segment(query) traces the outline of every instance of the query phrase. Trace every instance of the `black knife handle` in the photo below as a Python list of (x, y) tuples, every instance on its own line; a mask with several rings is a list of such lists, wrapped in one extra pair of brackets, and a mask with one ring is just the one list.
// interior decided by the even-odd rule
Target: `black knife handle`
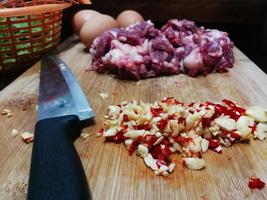
[(74, 115), (59, 117), (41, 120), (36, 124), (35, 131), (35, 136), (33, 145), (31, 165), (27, 200), (86, 200), (91, 199), (87, 181), (83, 167), (73, 143), (74, 140), (79, 136), (81, 129), (78, 117)]

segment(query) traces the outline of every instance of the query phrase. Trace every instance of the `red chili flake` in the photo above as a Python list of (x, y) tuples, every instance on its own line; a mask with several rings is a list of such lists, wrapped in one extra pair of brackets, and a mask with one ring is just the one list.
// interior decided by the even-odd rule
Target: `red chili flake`
[(176, 136), (172, 138), (175, 139), (173, 140), (179, 143), (182, 144), (182, 145), (192, 141), (192, 138), (188, 137), (190, 138), (188, 138), (181, 136)]
[(163, 114), (163, 108), (162, 107), (156, 108), (152, 108), (151, 106), (150, 110), (153, 116), (154, 117), (158, 117), (162, 112)]
[(136, 130), (150, 130), (151, 129), (151, 125), (147, 122), (145, 123), (140, 125), (136, 125), (132, 127)]
[(176, 104), (177, 105), (184, 105), (184, 103), (176, 100), (174, 97), (168, 97), (162, 101), (162, 103), (166, 103), (168, 105)]
[(134, 140), (140, 143), (144, 140), (144, 137), (140, 135), (138, 136), (136, 136), (138, 137)]
[(157, 123), (157, 128), (158, 126), (159, 130), (163, 131), (161, 130), (165, 130), (164, 129), (168, 123), (168, 120), (164, 119), (162, 119)]
[(258, 123), (254, 123), (253, 126), (249, 126), (250, 129), (251, 127), (252, 134), (254, 134), (256, 130), (257, 126)]
[(143, 141), (145, 145), (146, 145), (149, 150), (157, 140), (157, 137), (153, 135), (147, 135), (145, 136)]
[(143, 143), (141, 142), (145, 139), (144, 138), (143, 136), (139, 136), (129, 145), (128, 149), (129, 155), (132, 155), (133, 153), (137, 148), (138, 144)]
[(215, 106), (215, 104), (211, 102), (207, 101), (206, 100), (206, 105), (209, 106), (209, 105), (214, 106)]
[(249, 180), (248, 184), (249, 188), (253, 189), (258, 188), (256, 189), (261, 189), (265, 186), (265, 182), (264, 182), (261, 180), (259, 179), (261, 178), (251, 177)]
[(238, 112), (238, 114), (243, 115), (244, 115), (246, 110), (242, 108), (235, 105), (232, 101), (225, 99), (223, 99), (223, 102), (231, 108), (236, 112)]
[(227, 138), (225, 137), (229, 138), (229, 136), (226, 136), (229, 134), (231, 138), (238, 139), (242, 138), (241, 137), (240, 134), (237, 133), (236, 130), (230, 131), (225, 130), (221, 130), (221, 134), (220, 134), (222, 138)]
[(182, 105), (183, 107), (184, 103), (176, 100), (174, 100), (175, 102), (175, 104), (180, 105)]
[(235, 112), (232, 110), (226, 109), (228, 108), (219, 104), (215, 104), (215, 109), (218, 114), (223, 114), (229, 116), (230, 116), (230, 118), (237, 120), (238, 120), (241, 115), (240, 114)]
[(219, 141), (215, 139), (206, 139), (210, 142), (209, 143), (208, 149), (210, 149), (216, 152), (217, 153), (222, 154), (222, 147), (220, 145)]
[(129, 120), (128, 116), (124, 114), (123, 117), (122, 121), (125, 122), (129, 121)]
[(173, 100), (175, 98), (173, 97), (168, 97), (164, 98), (162, 102), (167, 102), (165, 101)]
[[(160, 159), (158, 158), (163, 156), (161, 156), (162, 154), (162, 153), (161, 149), (159, 145), (154, 146), (151, 150), (151, 154), (153, 158), (158, 159)], [(160, 160), (162, 160), (161, 158)]]
[(211, 122), (210, 118), (203, 117), (201, 120), (202, 125), (203, 129), (210, 127)]
[(210, 121), (214, 121), (220, 114), (215, 112), (210, 119)]
[(128, 125), (122, 124), (124, 125), (121, 125), (122, 130), (121, 131), (121, 132), (126, 133), (128, 129)]
[(100, 128), (97, 133), (97, 134), (102, 135), (103, 135), (104, 131), (104, 128)]
[(240, 139), (241, 138), (240, 134), (237, 133), (233, 131), (231, 131), (230, 134), (231, 137), (235, 139)]
[(232, 101), (225, 99), (223, 99), (222, 102), (223, 102), (230, 107), (235, 107), (236, 106)]
[(138, 142), (137, 141), (134, 141), (129, 145), (128, 150), (130, 157), (137, 148)]
[(209, 143), (209, 144), (208, 148), (213, 150), (214, 149), (220, 146), (220, 144), (218, 140), (210, 139), (208, 139)]
[(169, 140), (165, 139), (160, 143), (163, 144), (166, 146), (169, 146), (171, 144)]
[(162, 147), (161, 150), (163, 155), (167, 157), (173, 153), (171, 152), (168, 145), (164, 145), (163, 149)]
[(125, 132), (123, 130), (122, 128), (122, 130), (116, 133), (116, 135), (111, 137), (112, 140), (114, 140), (114, 142), (118, 143), (123, 142), (127, 139), (124, 135)]
[(175, 118), (175, 116), (177, 115), (173, 114), (168, 116), (168, 120), (176, 119)]
[(189, 104), (188, 107), (193, 107), (195, 103), (193, 102)]
[(184, 124), (186, 120), (185, 117), (179, 117), (178, 120), (179, 125), (180, 124)]
[(186, 167), (187, 166), (185, 161), (186, 160), (182, 159), (181, 163), (183, 167)]
[(151, 154), (154, 159), (158, 159), (160, 161), (164, 161), (168, 163), (170, 162), (170, 159), (168, 157), (169, 155), (167, 149), (165, 150), (164, 148), (164, 150), (158, 145), (154, 146), (151, 150)]

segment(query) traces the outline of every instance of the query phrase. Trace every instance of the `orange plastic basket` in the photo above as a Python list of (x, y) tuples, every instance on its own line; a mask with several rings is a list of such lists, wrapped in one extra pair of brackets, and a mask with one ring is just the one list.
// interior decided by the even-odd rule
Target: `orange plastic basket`
[(78, 3), (77, 1), (55, 0), (7, 0), (6, 2), (0, 4), (0, 73), (7, 73), (15, 70), (17, 71), (22, 70), (30, 66), (40, 58), (45, 53), (56, 46), (60, 42), (62, 19), (62, 10), (72, 5), (72, 3)]

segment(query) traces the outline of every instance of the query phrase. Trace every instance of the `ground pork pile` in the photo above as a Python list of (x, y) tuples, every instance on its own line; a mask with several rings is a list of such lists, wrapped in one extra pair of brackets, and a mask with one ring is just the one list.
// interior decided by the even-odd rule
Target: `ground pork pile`
[(234, 60), (233, 51), (233, 43), (229, 38), (227, 33), (214, 29), (206, 29), (203, 27), (197, 27), (193, 21), (173, 19), (168, 21), (160, 30), (154, 27), (154, 25), (151, 21), (139, 22), (128, 27), (112, 29), (103, 33), (95, 39), (90, 49), (92, 57), (92, 69), (102, 73), (106, 72), (115, 74), (120, 78), (137, 80), (147, 78), (163, 75), (168, 75), (184, 73), (192, 76), (205, 75), (212, 72), (226, 72), (228, 68), (233, 67)]

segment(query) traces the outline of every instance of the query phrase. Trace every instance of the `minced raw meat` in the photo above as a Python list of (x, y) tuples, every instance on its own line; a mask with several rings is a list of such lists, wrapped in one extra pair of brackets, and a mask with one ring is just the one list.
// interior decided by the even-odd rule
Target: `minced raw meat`
[(161, 30), (156, 29), (151, 21), (139, 22), (124, 28), (117, 29), (112, 29), (103, 33), (95, 39), (90, 49), (92, 57), (92, 69), (102, 73), (107, 72), (115, 74), (121, 78), (138, 80), (144, 78), (148, 78), (163, 75), (168, 75), (184, 73), (191, 76), (204, 75), (213, 72), (226, 72), (228, 68), (233, 67), (234, 60), (233, 51), (233, 43), (229, 38), (227, 33), (213, 29), (204, 29), (204, 27), (197, 27), (193, 21), (172, 19), (168, 21)]

